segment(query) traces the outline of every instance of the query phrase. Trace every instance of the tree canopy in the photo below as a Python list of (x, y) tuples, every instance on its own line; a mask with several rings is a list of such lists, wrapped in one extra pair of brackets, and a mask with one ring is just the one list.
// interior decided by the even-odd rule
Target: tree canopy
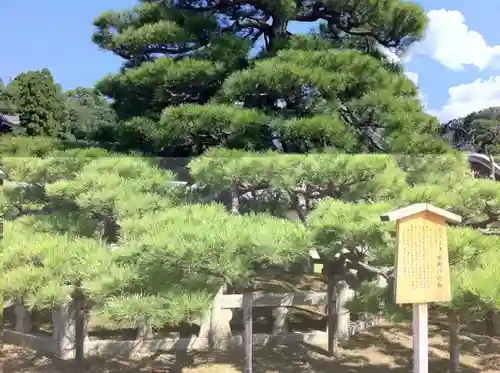
[(7, 87), (4, 82), (0, 79), (0, 113), (9, 114), (15, 114), (17, 109), (14, 102), (13, 94), (7, 88)]
[(112, 142), (116, 140), (116, 123), (117, 119), (115, 113), (112, 109), (110, 103), (96, 90), (92, 88), (77, 87), (77, 88), (64, 92), (65, 108), (65, 113), (61, 131), (64, 137), (69, 139), (94, 141), (103, 142)]
[(500, 153), (500, 108), (496, 107), (491, 107), (486, 109), (471, 113), (464, 117), (454, 119), (445, 124), (443, 129), (446, 136), (455, 147), (464, 147), (495, 156)]
[(55, 83), (51, 72), (47, 69), (43, 69), (38, 71), (30, 71), (22, 73), (15, 77), (7, 86), (6, 91), (3, 95), (10, 98), (10, 111), (15, 111), (20, 116), (21, 124), (25, 131), (29, 135), (42, 135), (57, 136), (59, 132), (64, 112), (64, 104), (61, 93), (62, 91), (61, 87)]
[(94, 88), (79, 87), (64, 92), (61, 86), (55, 82), (51, 73), (47, 68), (39, 71), (30, 71), (22, 73), (17, 76), (5, 86), (3, 82), (0, 82), (0, 113), (20, 116), (21, 125), (18, 132), (16, 128), (15, 133), (31, 136), (41, 136), (71, 140), (82, 140), (102, 143), (111, 142), (116, 142), (116, 127), (117, 117), (108, 100)]
[[(198, 155), (213, 145), (249, 150), (270, 150), (278, 148), (285, 152), (311, 152), (327, 147), (349, 152), (406, 152), (410, 149), (427, 152), (443, 152), (442, 142), (437, 139), (437, 120), (423, 111), (415, 86), (397, 67), (390, 64), (380, 51), (383, 46), (402, 54), (412, 42), (421, 39), (426, 25), (425, 12), (417, 5), (397, 0), (362, 3), (358, 1), (308, 2), (212, 1), (205, 3), (182, 1), (145, 1), (129, 10), (105, 12), (94, 21), (96, 29), (92, 40), (102, 48), (111, 51), (125, 60), (121, 73), (109, 75), (98, 83), (97, 88), (113, 99), (113, 106), (124, 123), (120, 132), (124, 143), (134, 145), (132, 137), (142, 140), (134, 147), (151, 149), (163, 155)], [(321, 29), (309, 35), (294, 35), (289, 27), (292, 22), (310, 22), (321, 21)]]
[[(49, 308), (69, 301), (71, 293), (78, 289), (92, 302), (94, 309), (118, 324), (137, 325), (146, 318), (155, 326), (191, 320), (205, 310), (218, 287), (224, 283), (243, 288), (252, 284), (252, 277), (270, 266), (293, 263), (306, 257), (310, 248), (316, 248), (326, 262), (326, 268), (347, 281), (358, 293), (351, 307), (391, 314), (402, 311), (391, 306), (391, 288), (395, 224), (380, 222), (380, 214), (415, 202), (429, 202), (464, 216), (463, 224), (450, 229), (449, 240), (453, 280), (454, 301), (444, 309), (457, 309), (468, 315), (497, 307), (499, 293), (490, 280), (498, 274), (498, 237), (485, 235), (484, 229), (494, 229), (500, 215), (499, 186), (493, 180), (474, 179), (463, 156), (459, 154), (415, 158), (411, 156), (327, 154), (289, 155), (272, 152), (263, 153), (215, 149), (191, 161), (189, 168), (196, 185), (208, 187), (212, 202), (204, 202), (196, 190), (186, 191), (171, 172), (157, 167), (155, 159), (123, 156), (100, 149), (47, 150), (39, 158), (3, 156), (1, 166), (7, 175), (1, 205), (6, 222), (2, 257), (5, 268), (2, 290), (6, 297), (21, 298), (32, 307)], [(375, 287), (376, 276), (386, 277), (390, 287)], [(294, 209), (301, 220), (283, 219), (289, 209)], [(230, 201), (223, 197), (225, 191), (231, 195)], [(384, 309), (379, 308), (381, 299), (385, 299)]]
[(185, 196), (174, 182), (171, 172), (161, 170), (147, 159), (117, 156), (98, 149), (50, 152), (45, 158), (2, 157), (2, 166), (9, 180), (4, 185), (2, 210), (7, 221), (2, 254), (5, 277), (1, 287), (4, 296), (14, 299), (22, 298), (27, 305), (38, 308), (50, 308), (68, 302), (76, 288), (81, 290), (96, 308), (118, 323), (139, 324), (146, 316), (154, 326), (180, 322), (205, 310), (213, 294), (223, 282), (243, 287), (250, 280), (256, 264), (292, 262), (305, 255), (308, 241), (304, 226), (270, 216), (234, 216), (217, 204), (183, 206)]

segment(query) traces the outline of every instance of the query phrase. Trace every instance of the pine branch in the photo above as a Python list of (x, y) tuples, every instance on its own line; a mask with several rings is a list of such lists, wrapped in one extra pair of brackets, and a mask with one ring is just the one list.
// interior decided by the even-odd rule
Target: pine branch
[(387, 280), (388, 280), (392, 277), (394, 269), (394, 267), (378, 267), (365, 263), (361, 261), (357, 261), (353, 263), (352, 263), (354, 267), (357, 267), (362, 269), (374, 275), (379, 275), (383, 277)]

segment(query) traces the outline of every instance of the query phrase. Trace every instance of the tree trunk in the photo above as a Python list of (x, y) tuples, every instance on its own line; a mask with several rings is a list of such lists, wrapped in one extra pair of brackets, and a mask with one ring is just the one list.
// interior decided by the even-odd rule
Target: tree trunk
[(327, 292), (327, 324), (328, 346), (328, 354), (330, 357), (337, 356), (338, 352), (338, 326), (339, 309), (337, 293), (337, 286), (338, 280), (337, 276), (333, 275), (328, 275)]
[(460, 331), (460, 319), (458, 313), (451, 310), (448, 315), (449, 327), (449, 373), (459, 373), (460, 357), (459, 333)]
[(82, 372), (85, 370), (84, 364), (85, 362), (84, 352), (85, 330), (85, 302), (83, 298), (79, 296), (75, 298), (73, 302), (74, 306), (75, 337), (75, 364), (77, 368), (77, 371)]
[(243, 294), (243, 316), (244, 330), (243, 334), (244, 354), (245, 354), (244, 361), (244, 373), (252, 373), (253, 361), (252, 352), (253, 354), (253, 316), (252, 312), (253, 294), (251, 291), (245, 291)]
[(240, 204), (239, 197), (238, 187), (237, 185), (233, 185), (231, 189), (231, 214), (235, 215), (239, 215)]
[(266, 33), (269, 41), (267, 48), (268, 51), (277, 52), (277, 50), (283, 41), (287, 34), (287, 23), (278, 13), (272, 12), (272, 18), (273, 20), (270, 31)]
[(488, 310), (485, 317), (485, 331), (488, 336), (494, 336), (496, 333), (495, 312), (494, 310), (493, 310)]
[(148, 318), (144, 318), (144, 321), (138, 326), (137, 331), (137, 335), (136, 339), (141, 340), (149, 339), (153, 339), (153, 331), (150, 323)]
[(495, 161), (493, 155), (488, 155), (489, 160), (490, 164), (490, 171), (489, 178), (493, 180), (496, 180), (495, 173), (495, 165), (494, 167)]

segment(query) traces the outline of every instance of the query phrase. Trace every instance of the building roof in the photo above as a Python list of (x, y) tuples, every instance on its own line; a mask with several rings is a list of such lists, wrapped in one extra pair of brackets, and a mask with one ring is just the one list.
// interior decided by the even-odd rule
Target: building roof
[(20, 117), (17, 115), (9, 115), (1, 113), (0, 114), (0, 119), (1, 121), (9, 126), (19, 126), (20, 124)]
[(490, 157), (484, 154), (472, 152), (465, 152), (467, 155), (468, 161), (471, 169), (479, 174), (484, 177), (489, 177), (493, 170), (496, 180), (500, 180), (500, 165), (495, 162), (496, 161), (491, 162)]

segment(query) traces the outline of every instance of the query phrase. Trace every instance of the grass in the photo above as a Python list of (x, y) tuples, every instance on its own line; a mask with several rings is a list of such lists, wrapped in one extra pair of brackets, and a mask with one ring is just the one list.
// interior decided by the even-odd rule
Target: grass
[[(387, 325), (377, 326), (357, 335), (342, 345), (340, 356), (336, 358), (325, 357), (325, 346), (316, 346), (301, 344), (256, 349), (254, 353), (254, 373), (406, 373), (412, 370), (411, 365), (412, 355), (410, 326), (406, 324)], [(220, 353), (187, 353), (177, 354), (164, 353), (134, 360), (90, 359), (86, 360), (86, 373), (134, 373), (149, 372), (190, 373), (235, 373), (242, 372), (243, 355), (241, 350)], [(461, 342), (462, 347), (461, 366), (461, 373), (500, 373), (500, 338), (486, 337), (471, 331), (462, 333)], [(65, 373), (76, 370), (72, 361), (63, 361), (40, 355), (28, 349), (6, 345), (4, 349), (4, 356), (0, 359), (4, 373)], [(447, 371), (447, 334), (441, 325), (430, 325), (430, 372), (443, 373)]]

